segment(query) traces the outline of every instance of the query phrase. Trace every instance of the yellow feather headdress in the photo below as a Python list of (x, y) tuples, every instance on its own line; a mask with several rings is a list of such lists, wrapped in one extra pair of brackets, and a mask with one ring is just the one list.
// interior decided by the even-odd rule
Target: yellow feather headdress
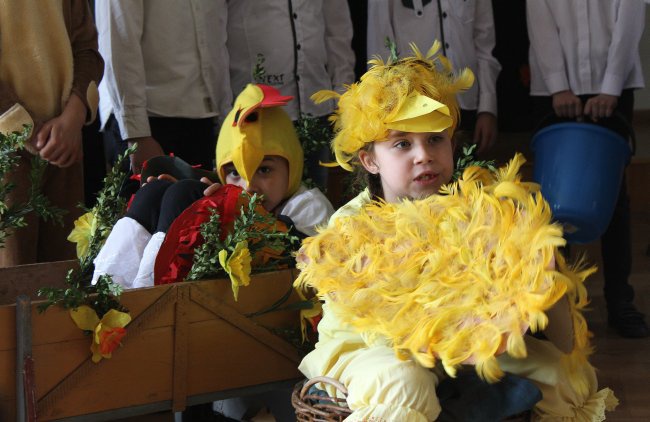
[(330, 119), (334, 124), (335, 137), (332, 142), (332, 149), (339, 165), (347, 170), (352, 171), (350, 162), (366, 143), (385, 140), (389, 129), (413, 132), (438, 132), (450, 128), (452, 134), (458, 122), (459, 114), (456, 93), (469, 88), (473, 83), (475, 75), (468, 69), (464, 69), (458, 74), (454, 74), (448, 60), (439, 53), (440, 43), (436, 41), (426, 55), (422, 54), (415, 45), (411, 44), (414, 56), (400, 59), (394, 62), (383, 62), (380, 57), (369, 61), (371, 68), (361, 77), (360, 81), (347, 87), (346, 92), (342, 94), (332, 91), (318, 91), (311, 98), (318, 103), (333, 99), (338, 99), (337, 108)]
[[(556, 248), (565, 244), (560, 226), (553, 222), (549, 206), (542, 197), (537, 184), (523, 182), (518, 173), (524, 157), (517, 155), (508, 166), (493, 173), (486, 169), (470, 166), (459, 181), (443, 188), (444, 195), (433, 195), (423, 200), (371, 204), (354, 216), (339, 218), (316, 236), (306, 239), (298, 255), (298, 267), (301, 272), (295, 284), (313, 286), (341, 321), (368, 335), (379, 335), (388, 339), (400, 358), (412, 358), (428, 368), (440, 361), (451, 376), (460, 363), (473, 363), (478, 373), (491, 382), (502, 374), (495, 357), (503, 351), (518, 359), (527, 355), (523, 334), (529, 328), (533, 331), (543, 330), (548, 324), (548, 312), (565, 294), (568, 298), (574, 333), (571, 363), (584, 360), (589, 351), (587, 327), (580, 311), (587, 303), (583, 281), (593, 270), (574, 271), (566, 265)], [(587, 386), (577, 374), (571, 381), (583, 390)]]

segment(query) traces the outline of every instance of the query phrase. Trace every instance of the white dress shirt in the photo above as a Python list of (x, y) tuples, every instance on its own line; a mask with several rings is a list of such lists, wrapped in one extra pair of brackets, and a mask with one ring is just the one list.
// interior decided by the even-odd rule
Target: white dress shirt
[[(465, 93), (458, 96), (461, 109), (497, 114), (496, 82), (501, 66), (492, 54), (495, 44), (494, 20), (491, 0), (432, 0), (428, 2), (421, 0), (412, 0), (413, 8), (404, 7), (402, 0), (368, 0), (367, 54), (369, 59), (378, 54), (385, 60), (390, 55), (384, 43), (387, 36), (394, 41), (401, 57), (412, 55), (409, 43), (414, 42), (424, 55), (428, 51), (436, 39), (444, 42), (445, 53), (455, 69), (469, 68), (474, 72), (477, 82)], [(443, 30), (441, 34), (441, 19)]]
[[(236, 0), (228, 2), (228, 46), (232, 95), (238, 95), (248, 83), (257, 82), (276, 87), (284, 94), (295, 97), (285, 108), (292, 119), (298, 119), (300, 111), (317, 116), (328, 115), (333, 109), (332, 101), (316, 106), (309, 97), (318, 90), (339, 88), (354, 81), (354, 54), (351, 47), (352, 25), (347, 0)], [(265, 77), (253, 81), (253, 71), (259, 53), (264, 56)]]
[(531, 96), (549, 96), (560, 91), (571, 90), (575, 95), (592, 94), (604, 94), (620, 96), (622, 89), (641, 88), (644, 84), (638, 48), (645, 22), (645, 5), (643, 0), (527, 0), (528, 29), (530, 41)]
[(231, 102), (227, 72), (224, 68), (227, 62), (226, 39), (226, 0), (103, 0), (96, 2), (96, 19), (99, 35), (99, 50), (106, 62), (105, 76), (100, 87), (100, 113), (103, 127), (112, 112), (116, 117), (123, 139), (151, 135), (147, 116), (161, 117), (204, 118), (218, 116), (218, 111), (228, 108)]

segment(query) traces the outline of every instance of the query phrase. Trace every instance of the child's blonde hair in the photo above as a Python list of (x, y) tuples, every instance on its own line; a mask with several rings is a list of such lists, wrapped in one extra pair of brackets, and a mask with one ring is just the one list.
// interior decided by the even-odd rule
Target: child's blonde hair
[(452, 119), (444, 128), (450, 128), (451, 136), (458, 123), (459, 111), (456, 94), (468, 88), (473, 84), (474, 74), (468, 69), (464, 69), (458, 74), (454, 74), (448, 60), (438, 53), (441, 44), (436, 41), (425, 57), (414, 44), (411, 44), (414, 56), (397, 60), (385, 62), (379, 57), (368, 62), (372, 67), (361, 77), (359, 82), (349, 85), (345, 93), (339, 94), (333, 91), (319, 91), (311, 97), (317, 103), (332, 99), (338, 99), (338, 107), (330, 118), (334, 125), (335, 136), (332, 142), (332, 149), (339, 165), (348, 170), (353, 170), (350, 162), (354, 160), (359, 150), (371, 142), (385, 140), (390, 126), (407, 101), (416, 93), (440, 104), (438, 110)]

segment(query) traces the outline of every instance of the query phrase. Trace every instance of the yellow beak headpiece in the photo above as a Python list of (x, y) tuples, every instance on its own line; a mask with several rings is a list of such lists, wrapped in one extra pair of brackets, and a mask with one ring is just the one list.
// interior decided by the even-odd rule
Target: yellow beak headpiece
[(459, 112), (456, 96), (460, 91), (467, 89), (473, 84), (474, 76), (470, 69), (465, 69), (455, 76), (447, 59), (438, 53), (441, 44), (436, 41), (425, 57), (412, 43), (413, 56), (385, 63), (379, 58), (373, 59), (368, 63), (373, 66), (361, 77), (360, 81), (349, 86), (346, 92), (342, 94), (332, 91), (319, 91), (311, 97), (317, 103), (338, 98), (337, 108), (330, 120), (334, 122), (335, 137), (331, 143), (338, 164), (347, 170), (353, 170), (350, 163), (367, 143), (386, 140), (388, 131), (392, 129), (407, 132), (440, 132), (448, 128), (452, 136), (459, 119)]
[(450, 114), (449, 108), (443, 104), (429, 97), (412, 92), (405, 100), (395, 115), (391, 117), (387, 117), (385, 124), (386, 128), (396, 130), (407, 132), (440, 132), (452, 126), (454, 122)]
[(303, 151), (291, 119), (282, 108), (292, 97), (282, 96), (277, 89), (263, 85), (248, 84), (236, 99), (233, 108), (224, 121), (219, 134), (216, 150), (216, 160), (217, 172), (221, 181), (225, 183), (224, 165), (232, 162), (240, 176), (249, 184), (265, 156), (270, 155), (281, 156), (287, 160), (289, 167), (289, 181), (286, 197), (290, 196), (298, 190), (302, 179), (303, 167)]

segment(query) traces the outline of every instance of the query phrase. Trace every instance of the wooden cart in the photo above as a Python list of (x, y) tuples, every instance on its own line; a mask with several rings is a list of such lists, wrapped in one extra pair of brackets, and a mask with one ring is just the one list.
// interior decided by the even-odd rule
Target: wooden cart
[(62, 286), (66, 270), (75, 265), (74, 261), (57, 263), (39, 264), (0, 270), (0, 333), (0, 421), (23, 420), (108, 420), (166, 410), (179, 411), (192, 404), (293, 385), (301, 376), (297, 369), (302, 354), (282, 333), (299, 331), (299, 312), (282, 308), (299, 300), (291, 288), (295, 272), (290, 270), (254, 275), (250, 286), (241, 288), (238, 302), (234, 301), (229, 279), (181, 283), (127, 291), (120, 299), (130, 311), (132, 319), (121, 347), (114, 352), (112, 357), (93, 364), (89, 347), (91, 338), (78, 329), (65, 309), (53, 306), (44, 313), (38, 313), (34, 293), (38, 286)]

